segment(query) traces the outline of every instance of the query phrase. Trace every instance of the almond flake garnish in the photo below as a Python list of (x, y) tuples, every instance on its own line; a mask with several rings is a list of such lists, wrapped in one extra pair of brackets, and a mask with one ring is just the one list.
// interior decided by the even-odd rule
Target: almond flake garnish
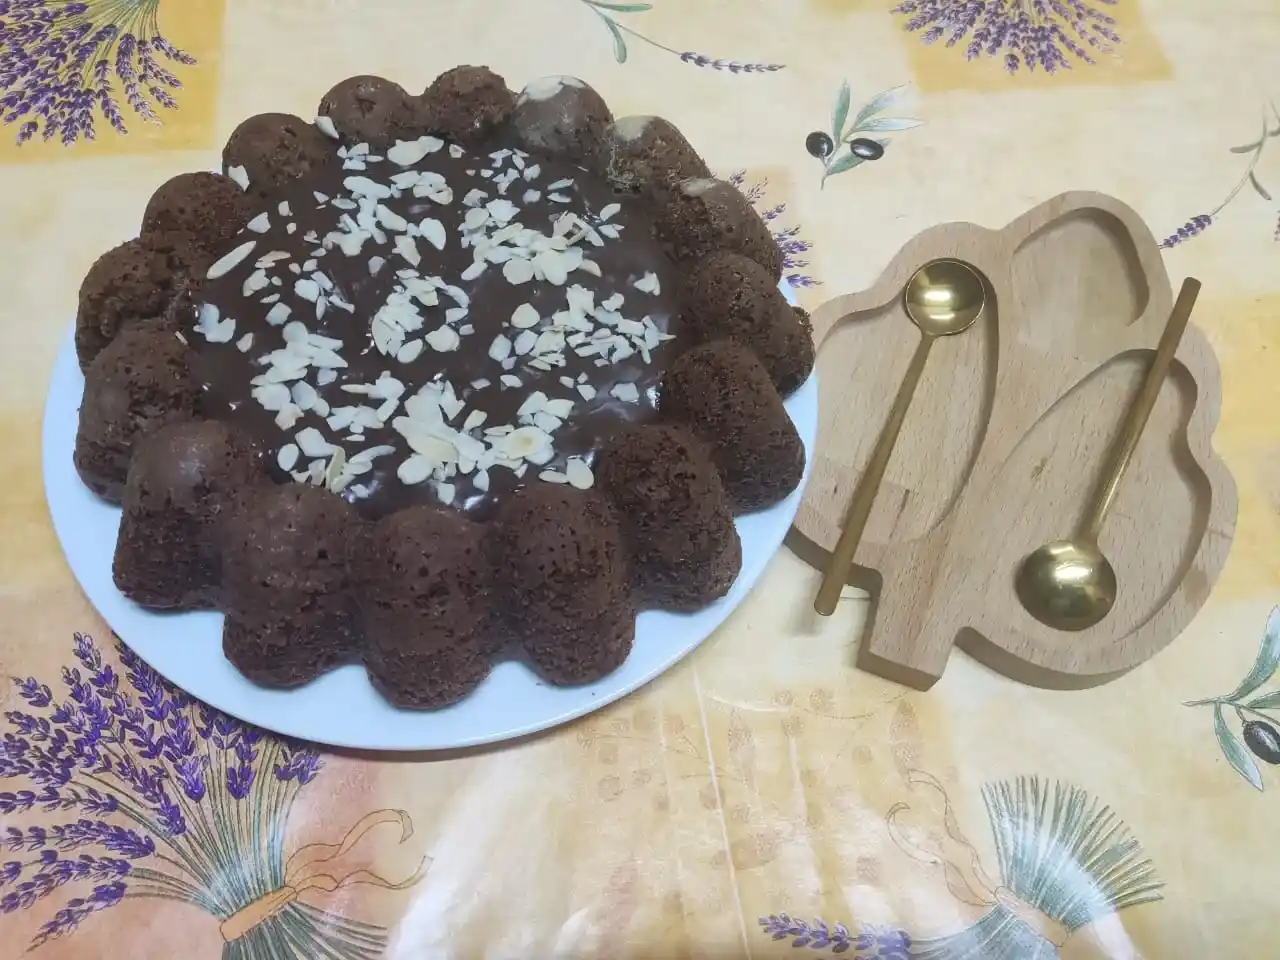
[(394, 246), (397, 253), (413, 266), (418, 266), (421, 262), (421, 256), (413, 239), (406, 234), (401, 234), (396, 237)]
[(284, 324), (288, 319), (292, 311), (290, 306), (281, 302), (273, 305), (266, 315), (266, 321), (273, 326), (278, 326)]
[(357, 197), (367, 197), (374, 200), (382, 200), (391, 197), (391, 188), (384, 184), (379, 183), (363, 176), (353, 176), (345, 178), (343, 182), (344, 188)]
[(639, 401), (639, 391), (634, 383), (617, 383), (610, 389), (610, 394), (617, 399), (623, 402), (634, 403)]
[[(454, 144), (448, 150), (474, 176), (487, 178), (483, 189), (465, 189), (456, 243), (464, 255), (446, 265), (435, 253), (448, 247), (447, 218), (422, 217), (425, 201), (452, 205), (455, 193), (443, 173), (413, 168), (422, 158), (447, 146), (438, 138), (424, 137), (390, 146), (381, 175), (362, 172), (383, 160), (362, 143), (336, 151), (349, 171), (336, 198), (316, 193), (318, 208), (329, 212), (327, 223), (305, 233), (310, 252), (296, 259), (282, 250), (265, 255), (242, 282), (245, 295), (268, 307), (267, 323), (282, 330), (284, 345), (263, 355), (252, 355), (253, 338), (245, 334), (235, 345), (256, 361), (251, 394), (288, 434), (276, 450), (277, 465), (300, 481), (364, 498), (374, 485), (355, 480), (373, 471), (375, 455), (390, 455), (403, 484), (427, 484), (441, 502), (451, 503), (470, 491), (488, 491), (496, 467), (587, 490), (595, 483), (588, 457), (558, 458), (553, 439), (580, 406), (600, 399), (585, 373), (566, 375), (566, 356), (578, 368), (607, 367), (634, 356), (646, 360), (668, 338), (651, 318), (628, 311), (624, 293), (605, 287), (598, 293), (570, 281), (578, 270), (601, 278), (601, 266), (583, 254), (618, 236), (624, 203), (610, 202), (595, 213), (580, 208), (584, 199), (571, 177), (544, 187), (539, 166), (521, 152), (504, 148), (481, 160)], [(491, 264), (513, 285), (539, 283), (537, 301), (514, 305), (507, 328), (487, 345), (488, 358), (499, 368), (457, 388), (443, 378), (414, 389), (384, 370), (374, 383), (343, 382), (340, 395), (354, 401), (332, 407), (321, 394), (348, 364), (341, 354), (349, 339), (313, 334), (286, 302), (290, 293), (314, 303), (317, 320), (339, 310), (355, 315), (354, 295), (340, 293), (331, 278), (349, 275), (318, 267), (336, 248), (349, 257), (365, 253), (368, 274), (381, 282), (354, 286), (384, 299), (373, 305), (367, 340), (354, 348), (386, 357), (391, 370), (406, 371), (427, 352), (452, 353), (484, 323), (471, 319), (471, 292)], [(507, 423), (487, 424), (486, 412), (471, 405), (479, 390), (500, 384), (517, 410)], [(235, 321), (209, 308), (196, 330), (232, 339)], [(251, 233), (277, 226), (273, 218), (294, 216), (286, 200), (254, 218)], [(521, 222), (522, 207), (548, 202), (565, 205), (533, 226)], [(611, 399), (632, 404), (643, 399), (636, 383), (615, 383), (607, 392)], [(659, 294), (658, 275), (650, 270), (631, 283), (641, 294)], [(396, 442), (370, 448), (365, 431), (395, 430)], [(342, 443), (366, 447), (368, 452), (344, 453)], [(232, 256), (220, 269), (229, 272), (244, 258)]]
[(324, 135), (334, 140), (338, 140), (339, 136), (335, 126), (331, 118), (326, 115), (318, 115), (315, 119), (314, 124)]
[(451, 352), (457, 350), (460, 343), (460, 338), (457, 332), (445, 325), (432, 331), (425, 336), (426, 343), (438, 352)]
[(246, 259), (256, 246), (257, 240), (250, 240), (241, 244), (215, 262), (207, 271), (206, 278), (210, 280), (218, 279), (229, 272)]
[(446, 243), (447, 236), (443, 224), (438, 220), (431, 218), (425, 218), (418, 225), (418, 230), (422, 237), (438, 250), (444, 250)]
[(636, 289), (655, 296), (660, 293), (660, 283), (656, 274), (652, 272), (646, 272), (642, 277), (634, 282), (633, 285)]
[(278, 428), (284, 431), (291, 430), (302, 416), (303, 412), (297, 405), (291, 402), (287, 402), (281, 408), (275, 418), (275, 422)]
[(293, 443), (287, 443), (278, 450), (277, 454), (276, 461), (280, 469), (287, 472), (293, 470), (299, 458), (300, 452), (298, 446)]
[(536, 326), (542, 320), (537, 310), (530, 304), (525, 303), (517, 307), (513, 313), (511, 319), (512, 326), (518, 329), (524, 329)]
[(594, 481), (594, 475), (589, 465), (580, 457), (569, 457), (566, 463), (565, 475), (569, 484), (575, 488), (583, 490), (592, 488)]
[(511, 341), (503, 335), (499, 334), (494, 339), (491, 344), (487, 355), (492, 359), (498, 362), (502, 362), (510, 356), (512, 349)]
[(199, 310), (196, 332), (200, 334), (210, 343), (228, 343), (234, 338), (236, 320), (231, 317), (220, 317), (217, 308), (210, 304), (203, 304)]
[(511, 259), (504, 264), (503, 272), (505, 279), (510, 283), (516, 285), (526, 283), (534, 278), (534, 268), (528, 261), (521, 259)]
[(431, 136), (424, 136), (412, 141), (399, 141), (386, 152), (386, 158), (393, 163), (406, 167), (414, 165), (430, 153), (436, 152), (444, 146), (443, 141)]
[(513, 344), (513, 349), (516, 355), (521, 356), (528, 354), (533, 348), (537, 340), (537, 335), (531, 330), (523, 330), (516, 338)]
[(397, 475), (401, 482), (407, 485), (416, 485), (422, 483), (430, 477), (432, 470), (432, 462), (426, 457), (419, 454), (413, 454), (401, 463), (397, 469)]
[(415, 339), (405, 343), (397, 352), (396, 357), (398, 362), (406, 364), (411, 363), (419, 357), (423, 351), (424, 347), (424, 341), (420, 339)]

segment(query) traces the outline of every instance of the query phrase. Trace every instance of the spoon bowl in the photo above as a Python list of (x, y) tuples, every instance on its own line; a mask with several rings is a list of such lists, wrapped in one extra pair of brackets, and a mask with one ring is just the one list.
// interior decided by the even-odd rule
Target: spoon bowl
[(972, 267), (958, 260), (940, 259), (928, 263), (916, 271), (907, 283), (903, 296), (904, 307), (909, 317), (926, 337), (950, 336), (962, 332), (974, 323), (981, 313), (985, 302), (985, 291), (982, 279)]
[(1065, 539), (1045, 544), (1028, 555), (1020, 565), (1015, 582), (1016, 593), (1024, 608), (1039, 621), (1060, 630), (1079, 631), (1092, 627), (1109, 615), (1117, 598), (1118, 586), (1115, 570), (1096, 544), (1090, 541)]

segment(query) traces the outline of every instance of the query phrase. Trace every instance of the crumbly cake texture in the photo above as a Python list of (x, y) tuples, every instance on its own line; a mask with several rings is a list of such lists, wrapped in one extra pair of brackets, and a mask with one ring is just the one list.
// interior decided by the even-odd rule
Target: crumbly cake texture
[(780, 296), (781, 256), (765, 225), (733, 185), (714, 180), (702, 159), (671, 123), (656, 117), (614, 118), (600, 95), (576, 77), (541, 77), (516, 94), (490, 69), (461, 66), (438, 76), (420, 97), (381, 77), (349, 77), (323, 96), (313, 123), (282, 113), (247, 118), (225, 144), (222, 173), (183, 173), (160, 186), (147, 206), (138, 237), (102, 255), (81, 284), (75, 341), (86, 384), (73, 461), (85, 484), (124, 510), (112, 568), (118, 589), (149, 609), (223, 611), (225, 656), (254, 683), (292, 688), (344, 663), (363, 662), (375, 687), (396, 706), (431, 710), (465, 698), (500, 656), (517, 655), (553, 684), (594, 682), (629, 656), (638, 609), (698, 610), (727, 593), (743, 560), (733, 515), (777, 504), (800, 483), (805, 451), (781, 401), (808, 377), (815, 359), (807, 316)]

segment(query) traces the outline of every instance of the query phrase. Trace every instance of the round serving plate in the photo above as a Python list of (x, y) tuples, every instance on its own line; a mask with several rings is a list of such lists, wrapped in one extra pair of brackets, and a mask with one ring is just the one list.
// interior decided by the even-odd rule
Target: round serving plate
[(262, 688), (243, 677), (222, 655), (222, 614), (215, 612), (155, 613), (130, 602), (114, 586), (111, 567), (122, 510), (97, 498), (81, 483), (72, 462), (84, 381), (76, 359), (73, 332), (68, 333), (57, 357), (46, 402), (42, 446), (44, 485), (54, 528), (73, 573), (89, 599), (115, 633), (160, 674), (195, 697), (239, 719), (281, 734), (335, 746), (376, 750), (434, 750), (481, 745), (531, 734), (577, 718), (619, 699), (666, 671), (705, 640), (746, 597), (783, 541), (798, 509), (813, 458), (818, 406), (817, 378), (812, 377), (785, 402), (804, 444), (807, 458), (804, 480), (792, 494), (771, 509), (736, 518), (744, 558), (738, 578), (725, 598), (693, 614), (646, 611), (638, 616), (633, 650), (622, 666), (596, 683), (573, 687), (549, 686), (520, 662), (501, 661), (473, 693), (455, 706), (433, 711), (409, 711), (391, 706), (373, 689), (362, 666), (344, 666), (302, 687), (285, 691)]

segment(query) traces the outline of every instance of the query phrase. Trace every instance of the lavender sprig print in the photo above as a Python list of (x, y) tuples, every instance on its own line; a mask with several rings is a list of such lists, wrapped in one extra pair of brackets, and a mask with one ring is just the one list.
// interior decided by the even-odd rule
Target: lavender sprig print
[(76, 927), (92, 913), (118, 904), (126, 895), (127, 885), (118, 881), (112, 883), (95, 886), (90, 896), (83, 898), (72, 898), (63, 909), (57, 912), (52, 920), (42, 926), (32, 941), (30, 948), (34, 949)]
[[(1011, 75), (1024, 68), (1030, 72), (1039, 68), (1050, 74), (1073, 67), (1068, 54), (1085, 64), (1096, 64), (1094, 54), (1110, 54), (1122, 41), (1115, 31), (1115, 19), (1085, 0), (903, 0), (891, 11), (908, 17), (905, 30), (920, 33), (921, 42), (930, 45), (945, 37), (945, 45), (950, 48), (966, 40), (965, 60), (1002, 55), (1005, 68)], [(1101, 5), (1114, 6), (1119, 0), (1097, 0)]]
[[(1249, 155), (1249, 161), (1243, 173), (1223, 200), (1209, 212), (1191, 217), (1172, 234), (1160, 242), (1161, 249), (1171, 249), (1201, 234), (1213, 224), (1220, 213), (1237, 198), (1246, 186), (1250, 186), (1263, 201), (1270, 204), (1275, 203), (1273, 195), (1263, 184), (1257, 175), (1257, 167), (1264, 151), (1271, 141), (1280, 137), (1280, 109), (1274, 101), (1268, 105), (1269, 113), (1264, 111), (1260, 136), (1252, 142), (1229, 148), (1232, 154)], [(1280, 242), (1280, 222), (1278, 222), (1274, 239)]]
[(80, 819), (74, 823), (58, 825), (50, 828), (32, 827), (23, 830), (19, 828), (7, 828), (2, 843), (10, 851), (58, 850), (65, 851), (87, 846), (100, 846), (109, 851), (131, 859), (150, 856), (157, 851), (153, 839), (126, 828), (99, 820)]
[(785, 69), (784, 64), (748, 62), (715, 58), (693, 51), (680, 51), (652, 39), (617, 19), (617, 14), (643, 13), (652, 9), (654, 4), (646, 2), (615, 2), (611, 0), (578, 0), (596, 15), (612, 37), (616, 62), (622, 64), (627, 61), (629, 54), (626, 37), (631, 37), (652, 47), (675, 56), (685, 63), (698, 67), (738, 74), (772, 73)]
[[(25, 781), (31, 785), (0, 793), (0, 813), (18, 815), (34, 810), (78, 813), (77, 819), (52, 825), (8, 826), (0, 833), (0, 915), (30, 909), (65, 888), (92, 883), (88, 893), (69, 899), (33, 937), (32, 948), (69, 934), (92, 915), (134, 897), (156, 897), (187, 902), (225, 923), (287, 884), (283, 829), (299, 790), (317, 776), (321, 757), (303, 745), (271, 737), (200, 704), (169, 685), (122, 644), (116, 644), (117, 669), (87, 635), (75, 635), (75, 664), (64, 669), (59, 693), (34, 678), (13, 679), (22, 708), (4, 713), (9, 728), (0, 744), (0, 779)], [(387, 939), (382, 928), (352, 922), (294, 901), (249, 923), (225, 944), (222, 957), (240, 960), (308, 960), (316, 955), (345, 960), (368, 960), (381, 955)]]
[(152, 102), (167, 110), (179, 106), (170, 91), (181, 88), (181, 82), (163, 63), (193, 65), (197, 61), (160, 34), (157, 13), (160, 0), (0, 0), (0, 114), (6, 124), (19, 124), (16, 141), (23, 145), (39, 133), (44, 141), (59, 137), (64, 145), (97, 138), (96, 116), (100, 115), (118, 133), (127, 133), (120, 100), (145, 122), (161, 123)]
[(1162, 249), (1168, 249), (1181, 244), (1201, 234), (1213, 224), (1217, 211), (1212, 214), (1199, 214), (1191, 217), (1172, 234), (1162, 240), (1158, 246)]
[(816, 917), (811, 924), (791, 917), (785, 913), (759, 918), (758, 922), (764, 932), (776, 940), (790, 940), (793, 948), (809, 948), (815, 950), (829, 950), (834, 954), (846, 954), (859, 960), (908, 960), (911, 938), (903, 931), (895, 928), (864, 925), (857, 933), (851, 932), (842, 922), (831, 925)]
[(746, 171), (740, 170), (731, 173), (726, 179), (741, 191), (767, 225), (782, 254), (784, 277), (793, 287), (808, 288), (819, 286), (821, 282), (804, 272), (810, 262), (802, 256), (811, 249), (810, 243), (799, 236), (800, 228), (796, 226), (784, 227), (778, 222), (786, 210), (786, 203), (768, 205), (765, 200), (768, 180), (763, 179), (746, 186)]

